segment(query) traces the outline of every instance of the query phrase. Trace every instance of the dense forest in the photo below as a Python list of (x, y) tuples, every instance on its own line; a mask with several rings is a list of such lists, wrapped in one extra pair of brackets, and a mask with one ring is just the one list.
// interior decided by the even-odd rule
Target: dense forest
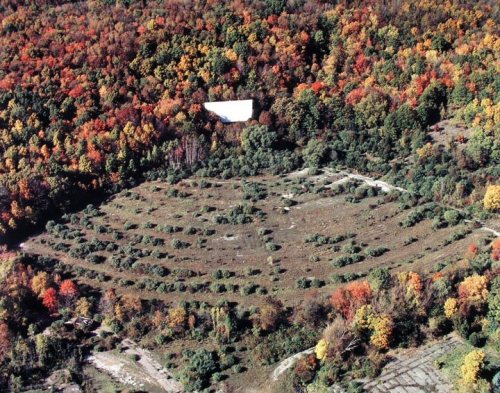
[[(98, 194), (112, 192), (146, 178), (164, 177), (174, 181), (190, 172), (227, 177), (254, 174), (263, 168), (280, 173), (306, 164), (315, 167), (330, 162), (369, 172), (391, 175), (422, 197), (467, 206), (482, 200), (487, 185), (499, 176), (500, 151), (499, 146), (498, 60), (500, 43), (497, 33), (498, 6), (493, 2), (366, 1), (346, 2), (268, 0), (256, 2), (91, 0), (75, 2), (53, 1), (38, 2), (2, 1), (0, 5), (0, 194), (0, 231), (5, 235), (19, 233)], [(255, 99), (255, 120), (244, 130), (226, 126), (201, 108), (206, 100)], [(473, 132), (449, 138), (449, 149), (442, 151), (427, 141), (427, 129), (442, 118), (454, 118)], [(499, 190), (491, 190), (495, 202)]]

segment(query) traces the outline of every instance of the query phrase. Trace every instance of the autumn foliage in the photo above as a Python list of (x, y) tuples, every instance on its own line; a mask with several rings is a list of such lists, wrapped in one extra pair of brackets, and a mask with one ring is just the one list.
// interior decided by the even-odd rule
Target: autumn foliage
[(278, 300), (271, 297), (267, 297), (265, 303), (259, 310), (257, 314), (254, 319), (254, 324), (264, 331), (268, 332), (276, 329), (284, 317), (284, 307), (282, 302)]
[(486, 276), (474, 275), (465, 278), (458, 286), (458, 290), (459, 298), (465, 301), (470, 302), (483, 302), (487, 299), (488, 293), (488, 280)]
[(55, 313), (58, 309), (58, 305), (59, 305), (57, 296), (57, 292), (54, 288), (50, 288), (45, 291), (43, 298), (43, 305), (48, 309), (50, 313)]
[(79, 290), (78, 292), (78, 288), (76, 285), (72, 280), (68, 279), (63, 281), (62, 282), (60, 286), (59, 293), (63, 298), (72, 299), (73, 299), (78, 296)]
[(500, 259), (500, 238), (498, 238), (494, 240), (491, 245), (491, 259), (494, 261), (499, 261)]
[(168, 326), (175, 330), (182, 330), (184, 327), (187, 321), (187, 313), (184, 307), (174, 307), (169, 310), (167, 319), (168, 321)]
[(397, 275), (400, 285), (402, 285), (404, 289), (407, 300), (415, 304), (419, 304), (423, 293), (423, 282), (421, 277), (418, 273), (409, 271), (411, 272), (401, 272)]
[(376, 313), (373, 309), (371, 305), (362, 305), (356, 312), (354, 322), (354, 326), (362, 333), (368, 333), (370, 338), (370, 343), (376, 348), (380, 350), (388, 349), (391, 341), (393, 329), (393, 322), (390, 316), (384, 313)]
[(368, 281), (355, 281), (337, 289), (333, 292), (330, 298), (330, 301), (335, 310), (339, 312), (346, 320), (353, 320), (356, 310), (361, 306), (368, 303), (372, 295), (372, 291)]
[(4, 362), (3, 361), (7, 355), (10, 349), (12, 344), (11, 339), (11, 333), (8, 326), (5, 322), (0, 322), (0, 362)]
[(499, 211), (500, 209), (500, 185), (489, 185), (486, 190), (486, 192), (484, 196), (483, 204), (485, 209), (493, 211)]
[[(498, 130), (494, 125), (500, 111), (495, 101), (495, 54), (499, 45), (490, 2), (477, 1), (472, 9), (447, 2), (405, 1), (396, 5), (383, 2), (349, 2), (342, 4), (312, 0), (304, 3), (273, 2), (272, 8), (265, 2), (190, 2), (168, 1), (155, 3), (128, 1), (117, 7), (108, 1), (68, 2), (42, 2), (8, 1), (0, 10), (0, 142), (0, 183), (4, 191), (0, 200), (0, 234), (11, 234), (44, 219), (48, 211), (64, 210), (70, 201), (127, 185), (128, 179), (155, 168), (190, 168), (206, 158), (211, 147), (235, 140), (219, 121), (202, 109), (203, 101), (254, 98), (260, 122), (280, 132), (287, 143), (294, 144), (329, 133), (336, 136), (351, 129), (378, 129), (382, 137), (376, 144), (384, 149), (376, 154), (398, 153), (417, 130), (436, 122), (445, 106), (457, 110), (456, 119), (474, 128), (476, 145), (464, 156), (456, 156), (469, 167), (483, 167), (496, 158), (491, 152)], [(498, 186), (489, 186), (485, 198), (485, 209), (496, 210)]]
[(482, 368), (485, 357), (485, 353), (480, 350), (473, 350), (465, 356), (463, 363), (461, 367), (462, 378), (466, 385), (470, 385), (475, 383)]

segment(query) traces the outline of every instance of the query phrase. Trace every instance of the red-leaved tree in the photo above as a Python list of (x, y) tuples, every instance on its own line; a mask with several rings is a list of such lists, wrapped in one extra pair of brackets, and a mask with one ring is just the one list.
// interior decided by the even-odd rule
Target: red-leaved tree
[(45, 291), (43, 298), (43, 305), (48, 309), (50, 313), (54, 313), (56, 312), (58, 308), (58, 304), (57, 293), (55, 289), (54, 288), (50, 288)]
[(71, 280), (67, 279), (62, 282), (60, 286), (59, 293), (63, 300), (66, 306), (69, 306), (77, 297), (79, 292), (78, 289), (77, 285)]
[(352, 282), (343, 287), (337, 288), (330, 297), (330, 301), (335, 310), (341, 314), (346, 320), (353, 320), (356, 310), (361, 306), (368, 303), (372, 296), (372, 291), (368, 281), (360, 281), (358, 282)]

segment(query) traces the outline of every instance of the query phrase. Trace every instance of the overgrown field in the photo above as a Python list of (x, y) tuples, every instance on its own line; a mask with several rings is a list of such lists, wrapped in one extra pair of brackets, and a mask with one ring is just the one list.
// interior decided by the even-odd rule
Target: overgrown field
[[(336, 285), (365, 276), (376, 267), (426, 272), (446, 269), (461, 260), (470, 242), (479, 243), (489, 235), (466, 223), (461, 213), (432, 204), (418, 205), (406, 192), (376, 188), (327, 169), (322, 172), (310, 173), (306, 170), (283, 176), (265, 176), (243, 179), (220, 180), (208, 178), (193, 178), (174, 185), (159, 181), (149, 182), (115, 196), (99, 207), (89, 206), (82, 212), (64, 216), (60, 222), (48, 222), (46, 231), (21, 245), (25, 251), (43, 256), (65, 276), (73, 275), (80, 285), (102, 290), (115, 288), (119, 295), (132, 295), (152, 301), (160, 300), (174, 307), (183, 303), (214, 306), (225, 300), (241, 306), (253, 308), (265, 305), (269, 294), (287, 306), (296, 306), (313, 293), (329, 295)], [(295, 350), (302, 350), (317, 338), (295, 331), (290, 337), (303, 335), (304, 343), (287, 342), (286, 351), (277, 355), (267, 354), (260, 367), (255, 363), (254, 344), (246, 338), (233, 349), (239, 360), (238, 367), (226, 374), (229, 383), (238, 386), (265, 382), (271, 370), (269, 365)], [(171, 341), (166, 346), (155, 344), (157, 337), (139, 336), (135, 337), (166, 359), (168, 367), (181, 370), (186, 360), (176, 354), (200, 347), (200, 340), (194, 337)], [(204, 346), (211, 347), (210, 340)]]
[(340, 174), (328, 172), (309, 177), (303, 172), (281, 177), (267, 176), (238, 180), (192, 179), (173, 185), (162, 182), (149, 182), (117, 195), (98, 208), (90, 206), (80, 213), (65, 216), (61, 222), (47, 224), (47, 231), (25, 243), (24, 248), (31, 252), (56, 258), (66, 272), (72, 271), (79, 281), (100, 288), (114, 287), (125, 293), (133, 292), (144, 298), (156, 298), (168, 301), (195, 300), (212, 303), (223, 296), (228, 300), (257, 306), (262, 295), (271, 294), (290, 304), (297, 298), (297, 290), (327, 287), (363, 276), (376, 267), (385, 267), (401, 270), (442, 269), (462, 256), (468, 244), (480, 235), (463, 223), (459, 213), (441, 208), (432, 203), (414, 208), (406, 194), (395, 191), (388, 193), (352, 180), (345, 182)]

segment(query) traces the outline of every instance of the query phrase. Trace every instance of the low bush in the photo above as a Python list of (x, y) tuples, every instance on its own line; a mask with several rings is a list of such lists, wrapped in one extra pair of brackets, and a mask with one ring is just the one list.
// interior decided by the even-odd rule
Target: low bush
[(189, 247), (187, 243), (182, 241), (178, 239), (172, 239), (171, 244), (171, 246), (175, 249), (181, 249)]
[(364, 252), (367, 256), (376, 257), (380, 256), (390, 250), (386, 247), (382, 246), (383, 247), (366, 248), (364, 251)]
[(273, 252), (278, 250), (279, 248), (280, 247), (276, 244), (272, 242), (267, 242), (265, 245), (265, 249), (268, 251)]

